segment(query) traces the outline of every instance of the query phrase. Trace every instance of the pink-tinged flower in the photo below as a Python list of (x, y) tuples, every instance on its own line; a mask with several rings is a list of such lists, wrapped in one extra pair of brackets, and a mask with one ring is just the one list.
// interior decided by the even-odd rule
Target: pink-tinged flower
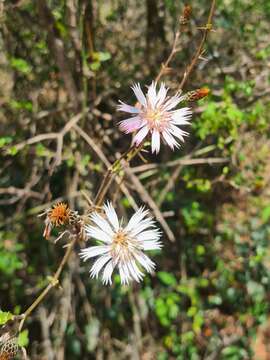
[(192, 113), (190, 108), (186, 107), (179, 109), (173, 110), (185, 97), (180, 95), (179, 93), (171, 97), (167, 95), (168, 90), (162, 82), (158, 92), (156, 88), (157, 84), (153, 82), (149, 87), (146, 95), (145, 96), (141, 89), (140, 84), (135, 84), (132, 88), (138, 101), (138, 106), (130, 106), (120, 101), (120, 104), (117, 109), (131, 114), (131, 117), (120, 122), (120, 130), (128, 134), (129, 133), (137, 132), (132, 142), (137, 146), (142, 143), (149, 133), (151, 136), (151, 143), (152, 153), (158, 153), (160, 149), (160, 139), (162, 138), (164, 142), (168, 144), (172, 149), (180, 147), (178, 140), (184, 142), (184, 136), (188, 135), (188, 133), (177, 126), (185, 125), (189, 125), (189, 121)]
[(131, 217), (127, 225), (123, 227), (123, 220), (118, 221), (118, 217), (111, 203), (103, 206), (106, 218), (94, 211), (90, 216), (90, 221), (95, 225), (89, 225), (85, 226), (85, 231), (86, 235), (100, 241), (101, 245), (91, 246), (82, 250), (80, 256), (84, 261), (90, 258), (98, 257), (92, 266), (90, 273), (91, 278), (97, 278), (102, 268), (104, 268), (102, 276), (102, 280), (104, 284), (112, 284), (112, 272), (117, 268), (119, 272), (122, 284), (127, 284), (133, 280), (140, 282), (145, 274), (141, 271), (143, 267), (147, 272), (152, 273), (155, 268), (155, 263), (143, 252), (147, 250), (155, 250), (160, 249), (162, 245), (160, 241), (161, 233), (156, 227), (154, 221), (148, 215), (149, 211), (141, 208)]

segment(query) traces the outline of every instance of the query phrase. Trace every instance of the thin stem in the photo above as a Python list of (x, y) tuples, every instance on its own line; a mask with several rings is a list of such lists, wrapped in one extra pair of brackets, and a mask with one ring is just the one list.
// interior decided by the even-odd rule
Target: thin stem
[(57, 270), (47, 286), (42, 292), (22, 315), (22, 319), (19, 325), (19, 330), (20, 332), (22, 328), (26, 319), (40, 303), (46, 296), (52, 288), (53, 288), (59, 284), (59, 278), (65, 265), (69, 259), (75, 244), (77, 240), (76, 236), (69, 245), (66, 252), (57, 269)]
[(139, 147), (133, 146), (128, 150), (124, 153), (116, 160), (114, 162), (107, 171), (99, 188), (94, 202), (96, 206), (100, 206), (103, 202), (108, 190), (111, 183), (115, 176), (119, 171), (122, 168), (121, 161), (125, 159), (125, 163), (128, 163), (140, 152), (144, 145), (144, 143), (142, 143)]
[(183, 89), (183, 88), (187, 81), (193, 69), (202, 53), (203, 47), (207, 39), (207, 37), (209, 33), (212, 29), (212, 21), (214, 14), (216, 0), (212, 0), (212, 2), (208, 17), (207, 23), (203, 29), (203, 35), (200, 43), (191, 61), (190, 65), (188, 65), (185, 72), (181, 82), (178, 88), (178, 91)]

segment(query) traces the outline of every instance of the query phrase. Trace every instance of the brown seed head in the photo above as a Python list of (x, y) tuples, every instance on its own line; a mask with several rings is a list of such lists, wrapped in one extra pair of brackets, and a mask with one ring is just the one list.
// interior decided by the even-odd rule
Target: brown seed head
[(183, 11), (183, 12), (180, 18), (180, 24), (183, 25), (187, 25), (188, 21), (189, 22), (192, 10), (192, 7), (189, 5), (185, 5)]
[(63, 203), (60, 202), (53, 206), (48, 213), (48, 218), (50, 222), (53, 226), (58, 226), (66, 224), (69, 220), (71, 211), (67, 204)]

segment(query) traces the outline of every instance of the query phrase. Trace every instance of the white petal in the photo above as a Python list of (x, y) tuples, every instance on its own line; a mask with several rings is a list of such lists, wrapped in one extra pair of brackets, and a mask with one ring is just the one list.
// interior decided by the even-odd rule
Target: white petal
[(169, 128), (167, 129), (170, 134), (178, 138), (183, 142), (185, 141), (184, 138), (184, 136), (187, 136), (188, 134), (187, 132), (180, 129), (174, 125), (171, 124)]
[(103, 207), (105, 212), (108, 219), (114, 228), (116, 232), (117, 231), (119, 230), (119, 221), (116, 213), (114, 207), (113, 209), (112, 203), (108, 202)]
[(90, 258), (103, 254), (104, 254), (110, 251), (110, 246), (106, 245), (101, 245), (99, 246), (94, 246), (83, 249), (81, 251), (79, 254), (80, 257), (85, 261)]
[(97, 278), (100, 271), (105, 264), (111, 259), (111, 255), (104, 255), (100, 257), (94, 262), (94, 263), (90, 271), (90, 275), (92, 278), (95, 277)]
[(154, 262), (152, 262), (148, 256), (147, 256), (142, 252), (137, 252), (139, 253), (134, 253), (134, 255), (138, 262), (145, 268), (147, 272), (152, 273), (155, 268), (155, 266)]
[(140, 207), (134, 214), (130, 219), (128, 223), (128, 224), (125, 229), (126, 231), (130, 231), (137, 227), (141, 221), (145, 216), (149, 214), (149, 210), (144, 210), (144, 207)]
[(177, 93), (176, 95), (168, 99), (164, 105), (164, 109), (167, 111), (168, 111), (174, 108), (175, 107), (182, 101), (183, 97), (180, 97)]
[(152, 241), (146, 241), (142, 243), (142, 246), (143, 250), (160, 250), (162, 247), (162, 243), (158, 241), (154, 240)]
[(119, 126), (120, 130), (126, 133), (131, 133), (139, 129), (142, 125), (142, 121), (140, 117), (138, 116), (137, 116), (123, 120), (119, 122)]
[(121, 263), (121, 266), (119, 263), (119, 272), (121, 283), (121, 284), (125, 284), (124, 285), (129, 283), (129, 273), (127, 273), (126, 268), (123, 267)]
[(159, 91), (157, 95), (157, 106), (161, 105), (164, 101), (166, 98), (167, 93), (168, 89), (166, 88), (164, 83), (161, 83), (161, 85)]
[(149, 101), (153, 109), (154, 108), (155, 108), (158, 98), (157, 99), (156, 88), (156, 84), (155, 82), (151, 82), (153, 83), (149, 86), (147, 94), (148, 101)]
[(142, 129), (138, 131), (138, 133), (134, 136), (133, 143), (135, 143), (137, 147), (140, 144), (147, 135), (149, 131), (149, 128), (147, 126), (143, 126), (145, 127), (142, 127)]
[(149, 218), (145, 218), (147, 219), (142, 220), (138, 226), (131, 231), (131, 236), (132, 236), (136, 237), (137, 235), (138, 234), (143, 231), (150, 227), (154, 227), (155, 226), (155, 222)]
[(156, 152), (156, 154), (159, 152), (160, 148), (160, 133), (155, 129), (154, 128), (152, 135), (152, 144), (151, 142), (152, 148), (152, 153)]
[(105, 285), (110, 284), (110, 285), (112, 284), (112, 280), (111, 279), (114, 268), (113, 262), (111, 261), (109, 261), (106, 265), (104, 269), (103, 276), (102, 275), (102, 280)]
[(172, 120), (173, 120), (172, 122), (177, 125), (184, 125), (189, 124), (189, 121), (191, 117), (192, 113), (191, 109), (187, 107), (186, 107), (179, 109), (172, 112), (171, 111)]
[(142, 104), (145, 108), (147, 105), (146, 98), (141, 89), (140, 84), (134, 84), (132, 87), (132, 89), (136, 97), (140, 104)]
[(108, 235), (113, 236), (114, 234), (114, 233), (110, 225), (106, 219), (104, 219), (101, 215), (96, 212), (95, 212), (90, 215), (90, 219), (103, 231), (107, 233)]
[(162, 132), (162, 135), (166, 143), (170, 146), (173, 151), (174, 149), (174, 147), (179, 148), (180, 145), (177, 142), (170, 133), (165, 130), (165, 131)]
[(161, 236), (161, 232), (157, 229), (150, 229), (152, 230), (143, 231), (138, 234), (136, 238), (137, 238), (138, 241), (158, 240), (159, 240)]
[(131, 261), (127, 262), (127, 266), (132, 277), (135, 281), (140, 282), (143, 278), (144, 274), (140, 271), (136, 264), (134, 260), (129, 260)]
[(139, 113), (140, 110), (136, 107), (128, 105), (121, 101), (119, 101), (120, 103), (121, 104), (117, 106), (117, 109), (124, 112), (132, 113), (136, 114), (134, 113)]
[(107, 243), (111, 243), (112, 241), (112, 237), (111, 237), (106, 233), (102, 230), (97, 227), (87, 225), (86, 227), (85, 225), (85, 231), (88, 236), (104, 242)]

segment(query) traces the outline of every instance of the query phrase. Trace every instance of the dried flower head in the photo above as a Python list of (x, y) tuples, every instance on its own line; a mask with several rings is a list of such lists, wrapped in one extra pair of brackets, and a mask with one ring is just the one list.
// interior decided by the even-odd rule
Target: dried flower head
[(161, 232), (156, 228), (154, 221), (148, 216), (149, 212), (141, 208), (133, 215), (126, 226), (123, 226), (123, 220), (119, 221), (116, 213), (111, 203), (108, 202), (103, 208), (106, 216), (106, 219), (96, 212), (90, 214), (90, 219), (95, 225), (87, 225), (84, 230), (89, 237), (102, 241), (102, 245), (93, 246), (83, 249), (80, 254), (81, 258), (84, 260), (98, 256), (98, 258), (94, 263), (90, 271), (90, 276), (97, 278), (102, 268), (104, 267), (102, 278), (103, 284), (112, 284), (112, 274), (114, 269), (118, 268), (122, 284), (127, 284), (133, 280), (140, 282), (144, 275), (140, 268), (144, 268), (147, 272), (152, 273), (156, 265), (144, 253), (145, 250), (153, 250), (160, 249), (162, 245), (160, 241)]
[(152, 153), (158, 153), (160, 149), (160, 139), (162, 138), (172, 149), (179, 147), (179, 143), (175, 140), (177, 139), (184, 142), (184, 136), (189, 134), (185, 131), (181, 130), (176, 126), (183, 125), (189, 125), (189, 121), (191, 117), (191, 112), (190, 108), (186, 107), (177, 110), (173, 110), (185, 97), (177, 93), (177, 94), (171, 97), (167, 96), (168, 88), (162, 83), (158, 91), (156, 90), (157, 84), (153, 81), (148, 90), (146, 97), (143, 93), (139, 84), (134, 85), (132, 88), (136, 96), (140, 106), (130, 106), (120, 101), (119, 110), (132, 114), (133, 116), (120, 122), (120, 129), (126, 133), (130, 133), (137, 132), (132, 142), (137, 146), (142, 143), (148, 134), (151, 134), (151, 141)]
[(69, 221), (70, 213), (71, 211), (67, 204), (60, 202), (56, 204), (48, 211), (47, 217), (48, 215), (49, 220), (53, 226), (58, 226), (63, 225)]
[(0, 353), (0, 360), (10, 360), (14, 359), (17, 354), (19, 350), (19, 347), (17, 343), (17, 339), (15, 338), (10, 338), (9, 340), (5, 341), (1, 348)]
[(79, 225), (80, 229), (82, 226), (82, 220), (81, 218), (76, 211), (71, 210), (67, 204), (65, 203), (59, 202), (54, 205), (38, 216), (41, 216), (46, 215), (45, 223), (45, 227), (43, 235), (46, 239), (48, 239), (50, 235), (52, 228), (64, 225)]
[(192, 10), (192, 7), (189, 5), (185, 5), (183, 11), (183, 12), (180, 18), (180, 24), (183, 25), (187, 25), (190, 19), (191, 14)]

